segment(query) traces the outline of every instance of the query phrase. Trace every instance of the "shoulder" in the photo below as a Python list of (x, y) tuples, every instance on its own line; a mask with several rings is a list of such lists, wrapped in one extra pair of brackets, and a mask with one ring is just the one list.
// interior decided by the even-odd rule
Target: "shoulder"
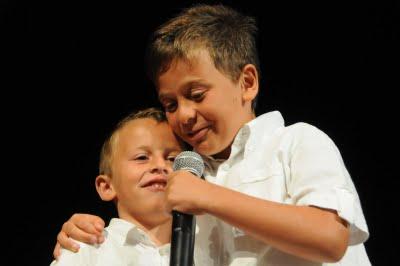
[(320, 129), (310, 124), (302, 122), (299, 122), (284, 128), (281, 133), (282, 138), (286, 139), (291, 141), (292, 145), (297, 146), (307, 146), (309, 145), (314, 146), (314, 145), (322, 147), (326, 146), (332, 147), (336, 147), (332, 139), (324, 132)]
[(328, 137), (326, 133), (325, 133), (320, 129), (313, 125), (303, 122), (299, 122), (285, 127), (284, 132), (287, 134), (291, 134), (294, 136), (299, 138), (304, 137), (310, 137), (314, 136), (319, 137)]
[(246, 149), (258, 151), (263, 150), (286, 152), (294, 152), (300, 149), (306, 148), (307, 149), (320, 149), (337, 150), (336, 146), (332, 139), (324, 132), (315, 126), (304, 122), (300, 122), (289, 125), (285, 125), (282, 115), (277, 111), (273, 111), (259, 116), (248, 124), (248, 127), (250, 131), (250, 137), (247, 142)]
[(313, 138), (313, 137), (329, 139), (329, 138), (323, 131), (312, 125), (304, 122), (300, 122), (290, 125), (285, 125), (284, 119), (279, 111), (272, 111), (259, 116), (255, 119), (248, 123), (248, 127), (250, 128), (251, 136), (259, 140), (264, 139), (272, 139), (276, 140), (280, 139), (287, 140), (293, 139), (295, 140), (299, 140), (303, 138)]
[(263, 157), (275, 156), (273, 157), (279, 161), (284, 161), (291, 165), (292, 159), (300, 159), (303, 163), (304, 159), (318, 158), (336, 162), (341, 161), (340, 156), (340, 152), (331, 138), (324, 132), (318, 128), (310, 124), (301, 122), (279, 128), (271, 134), (265, 134), (258, 138), (251, 141), (248, 146), (253, 148), (253, 150), (262, 153)]
[(330, 145), (334, 144), (331, 138), (324, 132), (320, 129), (310, 124), (303, 122), (299, 122), (294, 124), (275, 128), (275, 130), (269, 133), (261, 132), (261, 136), (258, 136), (257, 141), (260, 145), (260, 140), (262, 140), (261, 144), (262, 143), (268, 143), (272, 142), (279, 146), (292, 147), (292, 148), (298, 145), (320, 145), (322, 144), (331, 146)]
[(50, 266), (69, 266), (74, 265), (78, 266), (89, 265), (94, 265), (97, 254), (98, 246), (93, 245), (89, 245), (82, 242), (76, 241), (80, 246), (80, 248), (78, 252), (73, 252), (66, 249), (61, 249), (61, 254), (58, 261), (53, 261)]

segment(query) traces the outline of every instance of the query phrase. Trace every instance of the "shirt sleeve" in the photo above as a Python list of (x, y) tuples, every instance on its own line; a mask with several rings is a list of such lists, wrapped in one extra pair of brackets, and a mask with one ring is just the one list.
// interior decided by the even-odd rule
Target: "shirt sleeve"
[(291, 175), (288, 191), (293, 200), (296, 205), (309, 206), (315, 206), (328, 209), (336, 210), (339, 216), (347, 221), (350, 225), (350, 236), (349, 245), (354, 245), (365, 242), (369, 238), (369, 233), (357, 192), (349, 174), (344, 164), (339, 151), (331, 139), (324, 133), (315, 127), (302, 123), (297, 126), (291, 149), (291, 157), (290, 161)]

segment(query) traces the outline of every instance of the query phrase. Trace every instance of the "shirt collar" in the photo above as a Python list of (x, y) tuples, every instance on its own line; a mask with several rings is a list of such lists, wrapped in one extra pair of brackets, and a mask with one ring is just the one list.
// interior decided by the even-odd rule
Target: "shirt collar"
[[(271, 135), (275, 130), (279, 128), (284, 127), (284, 119), (279, 111), (272, 111), (261, 115), (250, 121), (244, 125), (242, 127), (238, 132), (233, 141), (232, 146), (231, 153), (228, 159), (232, 156), (233, 153), (241, 151), (244, 147), (245, 151), (250, 151), (254, 149), (254, 148), (264, 135)], [(220, 164), (226, 160), (224, 159), (216, 159), (210, 156), (201, 155), (205, 163), (209, 168), (213, 165)]]
[(259, 116), (255, 119), (252, 120), (244, 126), (250, 127), (249, 128), (250, 135), (248, 141), (244, 143), (246, 150), (250, 151), (254, 149), (258, 145), (259, 145), (261, 140), (266, 136), (270, 136), (278, 129), (284, 127), (284, 119), (279, 111), (272, 111)]

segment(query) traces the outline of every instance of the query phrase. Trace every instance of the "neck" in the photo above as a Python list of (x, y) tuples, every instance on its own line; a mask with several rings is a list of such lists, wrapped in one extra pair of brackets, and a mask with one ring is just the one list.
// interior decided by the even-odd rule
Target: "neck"
[(252, 120), (256, 118), (255, 114), (253, 111), (249, 116), (244, 119), (242, 124), (237, 130), (234, 136), (234, 137), (228, 147), (227, 147), (223, 150), (211, 156), (214, 158), (217, 159), (225, 159), (225, 160), (229, 158), (231, 151), (231, 146), (234, 140), (234, 139), (241, 128), (246, 124)]
[(155, 226), (147, 226), (141, 229), (143, 230), (148, 234), (151, 239), (157, 246), (161, 246), (165, 244), (170, 243), (171, 239), (172, 220), (173, 219), (169, 218), (162, 223)]
[[(160, 220), (161, 219), (152, 219), (152, 222), (135, 219), (134, 217), (130, 216), (120, 215), (120, 218), (128, 221), (134, 224), (148, 235), (153, 242), (157, 246), (161, 246), (165, 244), (170, 243), (171, 239), (172, 217), (166, 217)], [(155, 223), (154, 220), (158, 220)]]

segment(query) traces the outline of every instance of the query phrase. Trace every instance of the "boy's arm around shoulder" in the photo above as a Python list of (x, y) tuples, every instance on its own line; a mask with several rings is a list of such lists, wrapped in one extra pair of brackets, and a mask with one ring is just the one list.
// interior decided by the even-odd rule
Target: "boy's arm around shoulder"
[(72, 215), (70, 219), (64, 223), (61, 230), (58, 234), (57, 239), (57, 243), (54, 249), (53, 254), (54, 258), (58, 259), (60, 255), (61, 247), (75, 252), (79, 251), (79, 246), (74, 240), (78, 241), (90, 244), (90, 243), (95, 244), (93, 243), (101, 244), (104, 240), (102, 234), (104, 227), (104, 221), (99, 217), (94, 215), (86, 214), (81, 214), (77, 213), (77, 214)]

